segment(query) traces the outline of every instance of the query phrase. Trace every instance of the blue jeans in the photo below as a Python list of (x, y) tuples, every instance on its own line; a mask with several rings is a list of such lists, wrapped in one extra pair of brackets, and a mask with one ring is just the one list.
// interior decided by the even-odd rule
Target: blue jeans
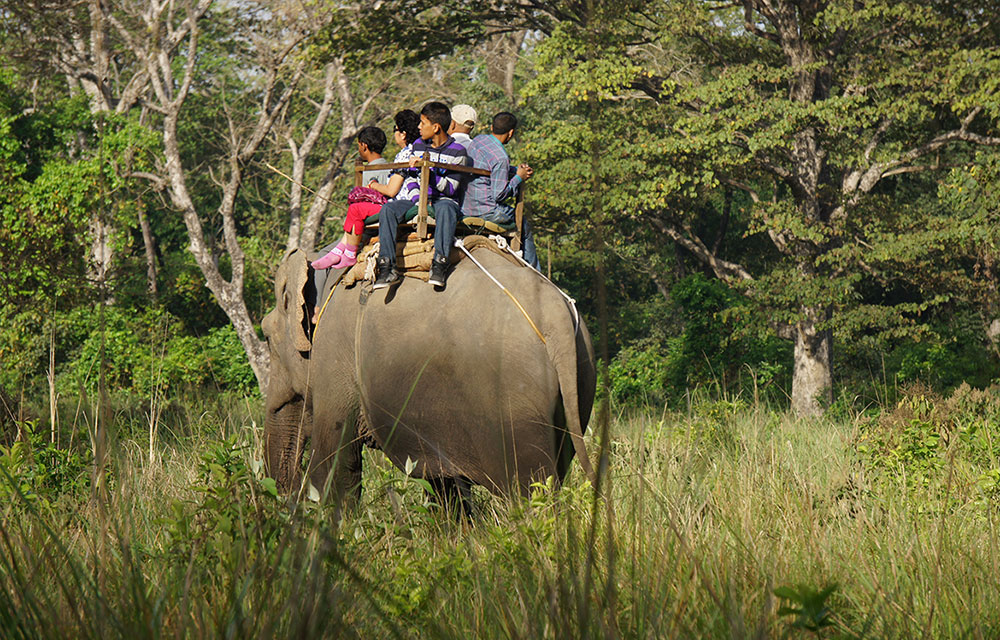
[[(316, 290), (317, 299), (322, 298), (325, 283), (330, 272), (330, 269), (313, 269), (313, 280)], [(337, 242), (323, 247), (319, 250), (319, 256), (324, 256), (337, 246)]]
[[(536, 270), (540, 272), (540, 264), (537, 256), (536, 249), (532, 234), (530, 221), (525, 217), (522, 221), (522, 239), (523, 259)], [(480, 217), (485, 220), (492, 222), (503, 224), (509, 224), (515, 222), (516, 218), (514, 208), (501, 205), (492, 211)]]
[[(396, 247), (396, 242), (398, 226), (414, 203), (407, 200), (391, 200), (383, 205), (379, 213), (379, 240), (380, 244), (379, 259), (388, 258), (395, 265)], [(434, 244), (436, 257), (442, 256), (447, 259), (453, 244), (457, 218), (460, 212), (458, 204), (453, 200), (443, 198), (432, 202), (435, 215)]]

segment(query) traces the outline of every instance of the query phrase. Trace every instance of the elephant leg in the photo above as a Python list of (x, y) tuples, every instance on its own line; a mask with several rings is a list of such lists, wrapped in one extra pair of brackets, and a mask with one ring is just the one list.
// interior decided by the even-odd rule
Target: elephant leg
[(428, 479), (437, 502), (457, 519), (471, 519), (474, 515), (471, 487), (472, 483), (464, 477), (452, 478), (451, 477)]
[(312, 482), (321, 492), (324, 497), (331, 496), (340, 504), (348, 508), (358, 503), (361, 495), (362, 463), (362, 444), (358, 429), (360, 417), (359, 408), (340, 406), (332, 410), (328, 408), (317, 411), (312, 440), (312, 450), (309, 473)]
[(298, 490), (301, 484), (301, 466), (303, 449), (309, 429), (310, 417), (302, 397), (297, 397), (275, 409), (268, 410), (265, 423), (265, 453), (266, 471), (269, 476), (275, 479), (279, 493), (286, 494)]

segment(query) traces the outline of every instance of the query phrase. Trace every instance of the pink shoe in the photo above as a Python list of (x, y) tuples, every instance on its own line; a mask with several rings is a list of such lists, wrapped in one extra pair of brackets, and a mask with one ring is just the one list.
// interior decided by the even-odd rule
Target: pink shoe
[(353, 266), (357, 263), (357, 256), (356, 252), (352, 252), (348, 249), (341, 258), (339, 263), (334, 266), (339, 269), (346, 268)]
[(344, 250), (347, 246), (345, 243), (341, 242), (332, 250), (312, 263), (312, 267), (315, 269), (326, 269), (338, 266), (337, 265), (343, 257)]

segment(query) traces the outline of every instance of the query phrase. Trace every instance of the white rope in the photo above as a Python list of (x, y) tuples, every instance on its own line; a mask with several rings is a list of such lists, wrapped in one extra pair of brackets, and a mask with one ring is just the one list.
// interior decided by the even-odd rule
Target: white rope
[(454, 245), (464, 252), (469, 259), (485, 274), (508, 296), (521, 312), (529, 323), (536, 334), (543, 343), (547, 343), (541, 332), (522, 305), (512, 293), (503, 285), (480, 263), (473, 257), (471, 253), (465, 246), (463, 242), (460, 238), (454, 238)]
[(480, 270), (490, 278), (497, 286), (503, 290), (507, 290), (485, 267), (474, 258), (469, 250), (465, 246), (463, 242), (460, 238), (454, 238), (454, 245), (464, 252)]
[(580, 322), (579, 313), (576, 305), (576, 301), (555, 284), (547, 277), (524, 260), (520, 252), (517, 252), (511, 249), (507, 241), (503, 236), (497, 235), (490, 235), (489, 239), (495, 242), (501, 250), (505, 250), (518, 259), (523, 265), (528, 267), (544, 280), (554, 287), (568, 302), (574, 318), (574, 332), (578, 331)]

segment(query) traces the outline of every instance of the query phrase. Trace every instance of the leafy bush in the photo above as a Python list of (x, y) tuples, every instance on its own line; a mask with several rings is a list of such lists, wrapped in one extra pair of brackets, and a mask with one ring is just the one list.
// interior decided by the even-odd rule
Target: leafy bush
[(620, 404), (659, 404), (665, 401), (667, 395), (668, 361), (662, 352), (654, 345), (632, 346), (622, 349), (611, 363), (608, 370), (610, 391), (615, 401)]
[(891, 351), (888, 364), (896, 373), (897, 380), (905, 384), (922, 383), (940, 391), (952, 389), (964, 382), (983, 387), (998, 375), (996, 361), (988, 350), (982, 348), (982, 334), (961, 330), (955, 327), (949, 327), (940, 331), (941, 336), (951, 334), (950, 338), (938, 338), (922, 342), (904, 344)]
[(901, 482), (910, 488), (934, 486), (946, 481), (949, 472), (957, 472), (972, 479), (986, 499), (1000, 492), (1000, 467), (1000, 440), (993, 437), (994, 426), (1000, 423), (1000, 386), (978, 391), (964, 383), (946, 399), (920, 384), (906, 390), (903, 397), (892, 410), (862, 422), (859, 428), (856, 445), (863, 466), (877, 479)]
[(262, 477), (251, 468), (247, 447), (238, 445), (234, 437), (215, 444), (202, 454), (198, 469), (198, 481), (189, 488), (196, 496), (192, 501), (175, 501), (171, 506), (171, 516), (165, 520), (169, 538), (168, 551), (178, 562), (187, 563), (193, 559), (199, 564), (226, 567), (230, 575), (243, 565), (265, 557), (273, 551), (281, 533), (285, 530), (288, 520), (281, 508), (274, 479)]
[(768, 336), (759, 319), (745, 307), (742, 298), (721, 282), (696, 273), (682, 279), (671, 289), (671, 296), (684, 322), (680, 334), (658, 340), (648, 338), (631, 343), (616, 355), (609, 367), (609, 383), (613, 397), (618, 403), (630, 405), (670, 403), (678, 405), (688, 389), (695, 387), (714, 387), (722, 391), (753, 391), (783, 397), (791, 378), (791, 355), (788, 343)]
[(83, 326), (81, 346), (64, 368), (60, 380), (61, 389), (72, 393), (82, 386), (89, 391), (96, 391), (102, 365), (109, 388), (135, 392), (148, 397), (156, 393), (174, 393), (185, 388), (213, 385), (241, 393), (252, 393), (256, 387), (256, 380), (235, 331), (230, 325), (209, 329), (205, 336), (184, 335), (179, 319), (164, 311), (152, 308), (140, 317), (112, 307), (104, 310), (103, 326), (99, 314), (81, 314), (79, 321)]
[[(671, 295), (682, 308), (685, 319), (685, 329), (676, 344), (672, 344), (670, 382), (678, 390), (696, 386), (720, 384), (729, 391), (751, 387), (781, 396), (790, 385), (792, 361), (789, 344), (774, 337), (762, 319), (746, 305), (746, 300), (721, 282), (697, 273), (680, 280), (671, 291)], [(752, 375), (743, 377), (748, 370)]]
[(8, 447), (0, 446), (0, 503), (12, 504), (19, 502), (19, 495), (35, 505), (47, 506), (64, 496), (72, 500), (80, 499), (89, 490), (90, 480), (88, 469), (92, 459), (88, 450), (79, 451), (58, 447), (47, 439), (47, 434), (38, 431), (36, 422), (28, 421), (20, 424), (21, 438)]

